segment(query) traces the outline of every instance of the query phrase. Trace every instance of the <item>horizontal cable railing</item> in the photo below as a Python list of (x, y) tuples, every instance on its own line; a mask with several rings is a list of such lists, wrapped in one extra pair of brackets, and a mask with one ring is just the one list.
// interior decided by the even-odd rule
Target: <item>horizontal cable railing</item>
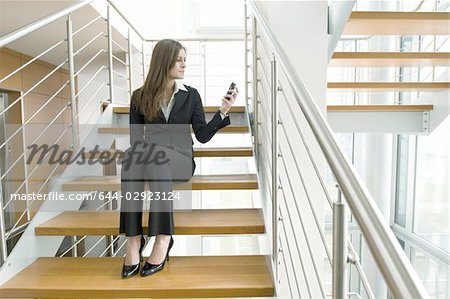
[[(22, 65), (0, 79), (0, 83), (6, 82), (22, 72), (47, 55), (63, 51), (60, 46), (65, 46), (67, 50), (66, 57), (63, 61), (53, 67), (41, 78), (11, 102), (0, 114), (0, 117), (12, 112), (12, 108), (27, 102), (28, 98), (59, 72), (67, 70), (69, 78), (53, 91), (45, 100), (43, 104), (19, 125), (15, 126), (16, 130), (8, 134), (2, 142), (0, 148), (4, 148), (17, 137), (26, 133), (28, 127), (33, 126), (38, 115), (44, 113), (60, 98), (63, 103), (67, 98), (67, 104), (54, 115), (50, 116), (48, 120), (31, 143), (39, 142), (43, 138), (55, 133), (48, 133), (57, 126), (61, 126), (60, 134), (52, 141), (54, 145), (62, 144), (71, 131), (71, 143), (67, 149), (77, 150), (83, 134), (87, 135), (88, 123), (96, 123), (101, 112), (101, 108), (106, 99), (113, 103), (114, 96), (113, 89), (116, 88), (130, 95), (133, 87), (132, 82), (132, 76), (141, 76), (143, 82), (145, 66), (138, 65), (144, 62), (145, 40), (117, 9), (111, 2), (104, 1), (109, 15), (106, 19), (99, 15), (74, 29), (72, 23), (73, 14), (91, 4), (94, 0), (85, 0), (68, 7), (21, 28), (7, 35), (0, 38), (0, 47), (5, 47), (21, 38), (27, 38), (40, 29), (44, 29), (49, 25), (57, 21), (66, 20), (67, 33), (65, 37), (49, 46)], [(8, 198), (8, 194), (3, 191), (0, 201), (0, 238), (1, 264), (5, 261), (8, 255), (7, 241), (20, 235), (27, 227), (31, 221), (30, 214), (31, 208), (35, 208), (35, 201), (28, 202), (25, 208), (19, 211), (18, 219), (11, 217), (11, 227), (6, 227), (5, 215), (12, 212), (12, 197)], [(4, 184), (9, 184), (8, 176), (19, 168), (24, 168), (24, 177), (19, 183), (14, 193), (18, 192), (24, 188), (28, 190), (30, 182), (36, 182), (35, 175), (43, 169), (39, 163), (29, 170), (24, 162), (29, 153), (24, 140), (23, 152), (18, 153), (0, 176)], [(123, 46), (114, 40), (110, 14), (111, 9), (115, 9), (119, 16), (127, 22), (128, 28), (128, 34), (125, 39), (128, 46)], [(91, 28), (101, 24), (106, 25), (107, 33), (103, 30), (99, 30), (78, 48), (74, 51), (74, 39)], [(46, 175), (42, 180), (38, 180), (37, 193), (43, 192), (54, 175), (61, 172), (61, 167), (57, 164), (54, 168), (45, 169)], [(108, 82), (103, 82), (100, 77), (105, 71), (125, 79), (127, 83), (121, 85), (115, 84), (112, 76)], [(126, 55), (125, 61), (112, 52), (112, 44)], [(87, 77), (82, 86), (78, 84), (90, 69), (94, 72)], [(107, 65), (100, 64), (100, 59), (106, 55), (110, 58)], [(92, 48), (102, 42), (103, 37), (109, 47)], [(62, 118), (68, 110), (71, 115), (70, 120)], [(62, 96), (64, 89), (70, 89), (67, 96)], [(103, 95), (109, 85), (109, 96)], [(46, 158), (50, 152), (46, 152), (42, 158)], [(133, 60), (138, 60), (135, 68)], [(143, 49), (138, 49), (135, 44), (139, 45)], [(112, 63), (113, 56), (117, 65)]]
[[(253, 16), (247, 19), (252, 21), (251, 32), (245, 34), (251, 37), (252, 80), (246, 80), (253, 85), (252, 105), (253, 109), (253, 133), (258, 167), (265, 183), (260, 187), (269, 190), (265, 193), (271, 198), (267, 206), (272, 212), (272, 253), (274, 273), (277, 284), (280, 276), (278, 258), (281, 251), (284, 264), (289, 265), (287, 260), (291, 260), (291, 270), (285, 267), (285, 276), (294, 277), (295, 285), (291, 279), (288, 285), (289, 292), (293, 295), (297, 285), (298, 296), (327, 298), (328, 291), (324, 289), (323, 268), (318, 266), (317, 257), (323, 258), (322, 252), (333, 269), (332, 293), (334, 298), (362, 295), (348, 290), (346, 268), (346, 264), (354, 265), (367, 298), (375, 298), (356, 251), (349, 240), (345, 236), (345, 224), (347, 218), (341, 201), (332, 201), (327, 187), (314, 156), (320, 155), (327, 163), (338, 184), (338, 194), (342, 193), (352, 213), (352, 217), (356, 220), (379, 269), (393, 296), (397, 298), (427, 298), (427, 293), (391, 230), (385, 223), (372, 197), (338, 146), (329, 126), (324, 119), (311, 96), (288, 61), (287, 56), (274, 37), (254, 2), (249, 2)], [(318, 206), (317, 191), (332, 208), (332, 213), (337, 222), (333, 227), (333, 257), (328, 246), (317, 210)], [(297, 163), (297, 161), (305, 147), (310, 162)], [(292, 256), (294, 246), (300, 253), (300, 240), (297, 235), (302, 236), (301, 241), (304, 247), (300, 257)], [(308, 169), (314, 172), (313, 176), (318, 178), (314, 184), (302, 174), (308, 174)], [(303, 273), (304, 284), (293, 273)], [(306, 287), (307, 293), (300, 293), (299, 283)], [(300, 212), (299, 200), (303, 200), (306, 205)], [(310, 145), (312, 137), (317, 140), (312, 151)], [(270, 63), (270, 78), (267, 69), (267, 57)], [(270, 92), (266, 92), (262, 86), (269, 86)], [(294, 147), (289, 140), (297, 140)], [(289, 237), (286, 233), (289, 229), (293, 230)], [(297, 223), (296, 231), (292, 228), (293, 223)], [(316, 245), (320, 244), (321, 250), (317, 250)], [(267, 54), (272, 51), (272, 58)], [(308, 129), (308, 136), (303, 132)], [(292, 262), (299, 260), (298, 265)], [(284, 245), (281, 249), (279, 241)], [(315, 194), (314, 201), (311, 194)]]

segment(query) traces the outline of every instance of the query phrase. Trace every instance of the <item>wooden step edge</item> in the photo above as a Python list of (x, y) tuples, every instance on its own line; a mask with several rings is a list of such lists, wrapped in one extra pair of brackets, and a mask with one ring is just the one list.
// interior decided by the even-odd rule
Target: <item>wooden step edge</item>
[(433, 110), (433, 105), (331, 105), (327, 107), (327, 111), (330, 112), (388, 112), (422, 112), (429, 111)]
[[(124, 135), (129, 134), (129, 127), (102, 127), (98, 128), (98, 133), (101, 134), (119, 134)], [(220, 133), (248, 133), (249, 129), (248, 125), (229, 125), (217, 131)]]
[[(248, 157), (253, 156), (253, 151), (251, 147), (239, 147), (235, 148), (195, 148), (193, 154), (194, 157)], [(116, 156), (115, 158), (123, 158), (123, 151), (118, 149), (102, 149), (104, 150), (95, 151), (81, 152), (80, 156), (86, 159), (97, 159), (101, 157), (104, 159), (108, 159), (112, 158)]]
[(334, 52), (332, 58), (333, 59), (450, 59), (450, 52)]
[[(113, 113), (120, 114), (129, 114), (129, 106), (117, 106), (113, 107)], [(243, 106), (232, 106), (229, 112), (232, 113), (244, 113), (245, 111), (245, 107)], [(219, 106), (204, 106), (204, 112), (207, 113), (214, 113), (218, 111), (219, 110)]]
[(354, 20), (439, 20), (448, 21), (450, 18), (450, 12), (415, 12), (393, 11), (352, 11), (349, 18), (349, 21)]
[(380, 11), (376, 12), (372, 11), (357, 11), (352, 12), (344, 29), (342, 34), (343, 36), (350, 35), (446, 35), (450, 34), (450, 14), (447, 12), (386, 12)]
[(247, 256), (173, 256), (162, 271), (154, 277), (122, 279), (120, 273), (123, 262), (123, 257), (41, 257), (0, 287), (0, 297), (5, 298), (128, 298), (201, 298), (246, 297), (271, 297), (275, 294), (270, 264), (270, 256), (265, 256), (245, 255)]
[[(262, 210), (257, 208), (242, 209), (195, 209), (187, 211), (174, 210), (175, 228), (174, 234), (179, 235), (204, 235), (227, 234), (261, 234), (265, 233), (265, 229), (262, 214)], [(113, 211), (66, 211), (35, 227), (35, 234), (41, 236), (82, 236), (87, 235), (92, 236), (115, 235), (119, 235), (119, 219), (120, 211), (117, 210)], [(148, 214), (148, 210), (143, 210), (143, 221), (142, 219), (144, 233), (147, 234)], [(95, 219), (95, 223), (90, 223)]]
[[(257, 174), (240, 174), (238, 175), (194, 175), (192, 179), (188, 183), (174, 184), (174, 190), (251, 190), (258, 189)], [(114, 191), (120, 191), (121, 189), (120, 176), (90, 176), (88, 177), (82, 177), (66, 183), (63, 183), (61, 187), (63, 192), (67, 192)], [(147, 190), (149, 184), (145, 184)]]
[(396, 67), (443, 66), (450, 66), (450, 53), (438, 52), (335, 52), (332, 58), (327, 67), (371, 67), (375, 68), (380, 67)]

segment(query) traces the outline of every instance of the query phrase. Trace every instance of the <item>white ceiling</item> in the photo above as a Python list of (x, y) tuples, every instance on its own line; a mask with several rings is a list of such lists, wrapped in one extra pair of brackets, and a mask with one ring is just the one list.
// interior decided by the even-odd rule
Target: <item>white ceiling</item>
[[(53, 13), (68, 7), (79, 1), (62, 1), (0, 1), (0, 35), (3, 36), (10, 33), (15, 30)], [(66, 38), (67, 34), (66, 18), (64, 17), (42, 28), (5, 46), (6, 47), (33, 57), (37, 56), (53, 45)], [(101, 32), (107, 33), (106, 21), (101, 18), (74, 37), (74, 51), (76, 51), (86, 44), (94, 37)], [(74, 32), (100, 15), (92, 6), (88, 5), (72, 13), (71, 17), (73, 25)], [(100, 48), (107, 49), (107, 39), (104, 37), (98, 37), (94, 42), (81, 52), (75, 62), (80, 61), (80, 62), (92, 57)], [(41, 58), (40, 59), (55, 65), (62, 63), (67, 58), (67, 43), (62, 44)], [(116, 34), (114, 39), (123, 46), (125, 46), (124, 40), (120, 35)], [(123, 51), (116, 48), (114, 52), (119, 53)]]
[[(242, 37), (242, 28), (230, 26), (232, 18), (228, 16), (236, 10), (242, 15), (243, 23), (243, 0), (229, 0), (225, 10), (220, 0), (206, 0), (215, 2), (216, 6), (209, 5), (206, 12), (204, 4), (201, 8), (200, 4), (203, 0), (112, 0), (125, 16), (146, 39), (152, 39), (171, 38), (224, 36), (229, 37)], [(0, 36), (4, 36), (24, 26), (70, 6), (80, 1), (69, 0), (43, 1), (6, 1), (0, 0)], [(35, 57), (56, 43), (66, 38), (66, 18), (62, 18), (41, 29), (7, 45), (6, 47), (31, 56)], [(100, 15), (105, 16), (105, 0), (99, 0), (72, 13), (72, 19), (74, 32)], [(100, 32), (107, 33), (106, 22), (102, 17), (74, 38), (74, 51), (78, 50)], [(84, 50), (75, 61), (78, 64), (89, 59), (95, 55), (100, 48), (107, 49), (107, 42), (105, 37), (99, 37), (95, 42)], [(57, 49), (39, 59), (58, 66), (67, 56), (67, 46), (64, 42)], [(113, 39), (126, 49), (126, 40), (118, 32), (126, 33), (124, 23), (117, 14), (113, 14), (112, 22), (117, 31), (113, 31)], [(224, 22), (222, 27), (201, 27), (198, 17), (201, 11), (206, 15), (212, 14)], [(123, 51), (113, 45), (115, 55), (123, 58)], [(241, 16), (234, 16), (235, 22)], [(132, 38), (132, 42), (137, 42)]]

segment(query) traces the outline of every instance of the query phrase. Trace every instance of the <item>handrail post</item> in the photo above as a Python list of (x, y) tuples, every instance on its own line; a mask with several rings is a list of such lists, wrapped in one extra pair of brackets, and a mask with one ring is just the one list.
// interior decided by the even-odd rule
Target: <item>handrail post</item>
[(244, 77), (245, 87), (244, 91), (245, 105), (247, 114), (248, 116), (248, 99), (249, 101), (248, 94), (248, 66), (249, 68), (248, 61), (248, 23), (247, 25), (248, 15), (247, 4), (245, 0), (244, 2)]
[[(111, 235), (107, 240), (107, 245), (111, 247), (109, 249), (110, 255), (111, 257), (115, 256), (114, 240), (114, 236)], [(109, 194), (111, 195), (106, 206), (106, 210), (112, 211), (114, 210), (113, 205), (113, 198), (116, 198), (115, 195), (118, 195), (114, 192), (110, 191)]]
[[(1, 183), (0, 184), (0, 240), (1, 260), (0, 265), (4, 264), (8, 256), (7, 252), (6, 233), (4, 212), (3, 205), (3, 187)], [(1, 176), (1, 172), (0, 170), (0, 174)]]
[(73, 236), (72, 239), (74, 246), (73, 244), (72, 252), (72, 256), (74, 257), (78, 257), (78, 250), (77, 245), (78, 247), (77, 240), (77, 236)]
[(132, 52), (131, 33), (131, 29), (132, 28), (128, 27), (128, 62), (129, 80), (129, 97), (131, 100), (131, 96), (133, 91), (133, 65), (132, 61), (133, 57)]
[(142, 69), (143, 85), (145, 82), (146, 77), (145, 70), (146, 72), (145, 63), (145, 56), (146, 58), (145, 51), (145, 45), (146, 41), (142, 40)]
[(72, 27), (71, 14), (67, 14), (67, 36), (68, 58), (69, 75), (70, 85), (70, 100), (72, 128), (72, 148), (74, 152), (78, 150), (78, 126), (77, 115), (76, 106), (77, 108), (76, 101), (76, 97), (75, 84), (76, 86), (75, 77), (75, 68), (73, 54), (73, 36)]
[(278, 175), (278, 158), (279, 154), (278, 135), (278, 126), (279, 120), (278, 120), (277, 81), (277, 67), (275, 55), (272, 53), (271, 70), (271, 94), (272, 116), (272, 121), (271, 125), (272, 131), (272, 231), (273, 253), (273, 260), (275, 268), (276, 280), (278, 283), (279, 275), (278, 257), (279, 251), (279, 236), (278, 231), (279, 215), (278, 192), (279, 188)]
[(109, 88), (110, 101), (112, 105), (114, 102), (114, 93), (113, 62), (113, 57), (112, 34), (111, 13), (111, 5), (108, 0), (107, 7), (107, 25), (108, 47), (108, 54), (109, 84), (108, 82)]
[[(259, 103), (258, 98), (258, 84), (257, 73), (258, 75), (257, 68), (257, 26), (257, 19), (253, 15), (252, 22), (252, 65), (253, 69), (252, 74), (253, 100), (254, 114), (254, 146), (256, 161), (260, 161), (259, 160), (259, 145), (260, 147), (259, 140), (259, 118), (258, 107)], [(259, 163), (257, 162), (257, 166), (259, 170)]]
[(333, 203), (333, 254), (332, 277), (332, 299), (343, 299), (347, 298), (347, 264), (348, 256), (347, 241), (348, 227), (346, 215), (346, 206), (342, 199), (342, 194), (338, 185), (335, 186), (338, 188), (338, 200)]

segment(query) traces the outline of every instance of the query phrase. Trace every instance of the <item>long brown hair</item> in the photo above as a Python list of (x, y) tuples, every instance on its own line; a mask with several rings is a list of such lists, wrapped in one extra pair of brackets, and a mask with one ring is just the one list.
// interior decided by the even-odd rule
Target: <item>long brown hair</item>
[(179, 42), (171, 39), (163, 39), (156, 44), (153, 50), (150, 66), (146, 79), (142, 87), (135, 91), (136, 95), (135, 101), (136, 108), (149, 120), (153, 120), (157, 118), (160, 107), (164, 100), (163, 96), (167, 90), (169, 82), (169, 71), (176, 63), (180, 50), (182, 49), (187, 50)]

